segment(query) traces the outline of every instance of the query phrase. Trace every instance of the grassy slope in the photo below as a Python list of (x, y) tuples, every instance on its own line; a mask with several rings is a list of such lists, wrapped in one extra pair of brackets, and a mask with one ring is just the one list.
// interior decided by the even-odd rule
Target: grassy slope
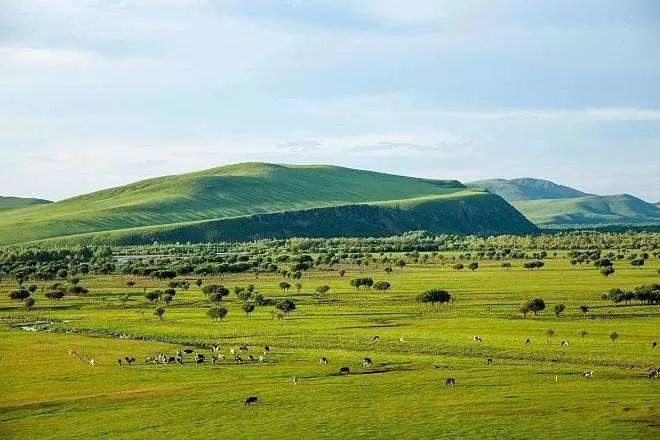
[(26, 198), (6, 196), (0, 196), (0, 212), (10, 210), (21, 208), (34, 205), (41, 205), (53, 203), (47, 200), (32, 198)]
[(562, 199), (567, 198), (582, 197), (591, 195), (569, 187), (557, 184), (547, 180), (528, 178), (519, 178), (510, 180), (500, 179), (491, 179), (467, 183), (466, 186), (485, 188), (491, 192), (499, 195), (509, 202), (525, 200), (544, 199)]
[(660, 223), (660, 208), (629, 195), (593, 196), (569, 199), (551, 200), (536, 200), (513, 202), (515, 206), (531, 220), (538, 225), (605, 224), (643, 224)]
[[(15, 243), (78, 234), (159, 225), (168, 225), (230, 218), (258, 214), (433, 196), (445, 196), (464, 191), (465, 187), (458, 182), (421, 179), (329, 166), (288, 166), (258, 163), (246, 163), (186, 174), (152, 179), (121, 187), (105, 190), (44, 206), (26, 208), (0, 215), (0, 243)], [(492, 203), (505, 204), (500, 200), (491, 199)]]
[[(644, 378), (645, 367), (660, 365), (660, 351), (651, 349), (650, 341), (657, 338), (658, 306), (615, 306), (599, 299), (600, 293), (614, 287), (628, 288), (657, 280), (657, 258), (641, 269), (622, 264), (611, 278), (603, 278), (594, 267), (572, 268), (562, 254), (539, 271), (525, 271), (517, 260), (511, 270), (503, 270), (497, 261), (481, 262), (478, 272), (452, 270), (450, 263), (414, 264), (385, 275), (382, 266), (343, 266), (348, 272), (344, 279), (335, 271), (312, 270), (303, 277), (303, 292), (283, 294), (277, 287), (281, 277), (236, 275), (204, 280), (230, 287), (252, 283), (268, 296), (294, 298), (299, 308), (283, 321), (270, 318), (271, 307), (258, 308), (250, 318), (244, 315), (234, 294), (223, 301), (230, 313), (223, 322), (212, 323), (205, 315), (206, 302), (198, 289), (177, 293), (162, 322), (152, 315), (142, 291), (166, 285), (151, 278), (136, 278), (137, 287), (127, 288), (124, 276), (83, 278), (82, 283), (92, 289), (89, 297), (50, 302), (37, 293), (37, 310), (26, 313), (3, 294), (15, 286), (5, 280), (0, 283), (0, 315), (24, 319), (64, 319), (58, 326), (96, 335), (126, 333), (145, 341), (84, 335), (0, 330), (4, 393), (0, 397), (0, 431), (8, 438), (37, 438), (48, 432), (50, 438), (143, 438), (147, 437), (258, 438), (267, 428), (269, 438), (478, 438), (658, 438), (659, 382)], [(256, 353), (264, 343), (273, 347), (268, 363), (236, 365), (228, 361), (218, 364), (172, 366), (139, 364), (129, 368), (115, 366), (115, 360), (128, 354), (140, 358), (159, 352), (175, 353), (178, 341), (197, 344), (221, 343), (223, 353), (245, 342)], [(444, 287), (456, 295), (454, 304), (427, 308), (412, 301), (414, 294), (431, 287)], [(361, 275), (391, 281), (393, 290), (385, 293), (352, 289), (348, 280)], [(538, 317), (519, 318), (516, 305), (531, 295), (546, 299), (547, 309)], [(377, 367), (388, 361), (393, 372), (363, 375), (362, 356), (371, 356)], [(92, 368), (66, 355), (70, 346), (95, 357), (100, 365)], [(339, 302), (317, 303), (310, 294), (321, 283), (331, 285), (330, 296)], [(260, 395), (262, 405), (246, 409), (241, 402), (247, 395)], [(557, 319), (550, 309), (559, 301), (569, 308)], [(546, 345), (544, 334), (549, 327), (558, 331), (552, 343)], [(340, 377), (335, 373), (341, 365), (351, 366), (352, 375)], [(607, 338), (610, 330), (620, 334), (616, 349)], [(576, 308), (583, 303), (593, 307), (586, 317)], [(581, 378), (583, 369), (595, 369), (594, 379)], [(443, 380), (455, 376), (457, 387), (444, 387)], [(125, 308), (118, 299), (125, 293), (132, 295)], [(327, 367), (318, 366), (320, 355), (331, 359)], [(473, 334), (484, 337), (483, 345), (470, 341)], [(582, 327), (589, 332), (583, 342), (578, 334)], [(569, 347), (559, 347), (562, 338), (571, 341)], [(495, 358), (492, 367), (485, 364), (485, 357)], [(521, 344), (524, 337), (532, 338), (531, 346)], [(296, 387), (290, 382), (293, 375), (301, 380)], [(380, 334), (381, 342), (371, 343), (372, 336)]]
[(91, 235), (85, 234), (48, 240), (52, 243), (69, 243), (89, 240), (122, 245), (147, 244), (155, 241), (164, 242), (201, 242), (250, 240), (264, 238), (282, 238), (296, 236), (321, 237), (350, 236), (387, 236), (413, 230), (426, 230), (433, 233), (491, 234), (495, 233), (534, 234), (538, 232), (535, 226), (497, 196), (477, 190), (465, 190), (445, 195), (365, 204), (356, 204), (263, 214), (197, 222), (103, 232)]

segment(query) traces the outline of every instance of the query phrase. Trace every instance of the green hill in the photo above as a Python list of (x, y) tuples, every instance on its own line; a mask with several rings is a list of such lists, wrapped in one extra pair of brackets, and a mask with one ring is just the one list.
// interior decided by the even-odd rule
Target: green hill
[(627, 194), (622, 195), (600, 196), (594, 196), (566, 199), (544, 200), (532, 200), (513, 202), (515, 206), (537, 225), (546, 226), (604, 225), (613, 224), (660, 224), (660, 208), (652, 204)]
[(41, 199), (33, 198), (26, 198), (6, 196), (0, 196), (0, 212), (10, 210), (21, 208), (34, 205), (40, 205), (53, 203), (49, 201)]
[(588, 194), (581, 191), (545, 180), (525, 178), (511, 180), (493, 179), (467, 183), (468, 187), (480, 187), (499, 195), (512, 204), (530, 220), (538, 226), (547, 227), (565, 227), (588, 226), (660, 224), (660, 207), (626, 194), (605, 196)]
[(520, 178), (511, 180), (499, 179), (494, 179), (484, 180), (467, 183), (466, 186), (484, 188), (491, 192), (499, 195), (510, 203), (523, 200), (552, 199), (558, 199), (582, 197), (592, 195), (581, 191), (546, 180), (529, 178)]
[[(381, 234), (406, 230), (414, 226), (429, 226), (422, 229), (471, 233), (535, 233), (537, 229), (503, 200), (477, 189), (468, 189), (459, 182), (415, 178), (330, 166), (300, 166), (259, 163), (243, 163), (192, 173), (156, 178), (76, 197), (51, 204), (25, 208), (0, 214), (0, 243), (7, 244), (102, 232), (108, 239), (164, 234), (171, 240), (188, 240), (183, 236), (195, 236), (197, 241), (292, 235), (316, 235), (330, 230), (332, 235), (369, 235), (360, 233), (372, 223), (382, 222)], [(365, 218), (361, 227), (355, 216), (331, 222), (324, 218), (313, 219), (324, 208), (338, 208), (341, 214), (359, 212), (373, 216), (391, 214), (388, 219)], [(438, 210), (432, 221), (416, 223), (408, 218), (416, 209), (425, 210)], [(449, 201), (455, 214), (442, 217)], [(467, 216), (483, 219), (483, 226), (478, 225)], [(286, 224), (289, 218), (296, 220), (296, 224)], [(355, 205), (372, 205), (351, 210)], [(271, 217), (278, 230), (270, 225)]]

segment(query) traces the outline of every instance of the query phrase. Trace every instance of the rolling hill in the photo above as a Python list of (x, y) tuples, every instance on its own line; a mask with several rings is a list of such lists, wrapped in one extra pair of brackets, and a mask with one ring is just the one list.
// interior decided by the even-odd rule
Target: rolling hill
[(467, 188), (458, 181), (423, 179), (324, 165), (301, 166), (260, 163), (243, 163), (191, 173), (156, 178), (80, 196), (47, 205), (27, 207), (0, 214), (0, 244), (8, 244), (66, 237), (77, 239), (94, 235), (95, 239), (123, 242), (238, 240), (288, 236), (387, 235), (414, 229), (424, 229), (434, 232), (453, 232), (483, 234), (504, 233), (536, 233), (538, 229), (500, 197), (479, 189)]
[(499, 195), (512, 204), (530, 220), (538, 226), (554, 228), (559, 227), (600, 226), (611, 225), (637, 225), (660, 224), (660, 207), (627, 194), (601, 196), (590, 194), (545, 180), (525, 178), (511, 180), (495, 179), (466, 183), (469, 188), (482, 188)]
[(14, 209), (22, 208), (27, 206), (48, 204), (53, 203), (47, 200), (32, 198), (27, 198), (4, 196), (0, 196), (0, 211), (4, 211)]

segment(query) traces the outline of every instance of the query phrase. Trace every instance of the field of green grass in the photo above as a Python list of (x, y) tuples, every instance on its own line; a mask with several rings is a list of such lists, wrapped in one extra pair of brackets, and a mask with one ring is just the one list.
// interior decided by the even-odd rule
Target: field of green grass
[[(459, 182), (416, 178), (331, 166), (308, 166), (243, 163), (192, 173), (156, 178), (80, 196), (46, 205), (33, 206), (0, 213), (0, 245), (104, 232), (100, 237), (118, 241), (115, 237), (152, 237), (156, 233), (181, 242), (198, 236), (201, 242), (208, 242), (211, 234), (213, 240), (251, 240), (251, 235), (237, 236), (243, 228), (253, 229), (262, 236), (274, 236), (278, 230), (260, 225), (261, 220), (247, 217), (253, 215), (274, 216), (275, 220), (287, 213), (297, 216), (295, 222), (281, 222), (295, 225), (300, 222), (316, 224), (316, 216), (306, 216), (304, 210), (343, 207), (349, 209), (356, 205), (371, 205), (384, 202), (388, 205), (419, 205), (419, 198), (462, 200), (461, 210), (448, 211), (447, 218), (470, 209), (476, 218), (490, 220), (486, 233), (537, 233), (537, 228), (500, 198), (477, 189), (468, 189)], [(392, 215), (390, 208), (381, 222), (393, 225), (388, 230), (378, 231), (382, 236), (409, 230), (408, 223), (415, 219), (403, 209)], [(476, 227), (464, 232), (460, 227), (468, 222), (469, 216), (464, 215), (457, 221), (441, 221), (437, 223), (448, 231), (467, 233), (482, 233)], [(356, 232), (346, 228), (347, 224), (335, 223), (334, 236), (350, 235)], [(297, 228), (289, 236), (302, 235), (306, 228)], [(381, 212), (374, 208), (364, 223)], [(360, 236), (372, 234), (372, 230), (358, 230)], [(318, 225), (316, 230), (328, 230), (327, 225)], [(487, 200), (485, 204), (474, 204), (472, 200)]]
[[(537, 271), (524, 270), (518, 260), (509, 271), (496, 262), (482, 261), (477, 272), (453, 270), (449, 261), (410, 265), (386, 275), (382, 266), (340, 266), (348, 272), (342, 278), (336, 270), (312, 269), (303, 276), (301, 292), (279, 290), (280, 276), (237, 274), (203, 279), (205, 284), (219, 283), (229, 287), (251, 284), (268, 297), (292, 297), (298, 308), (285, 319), (276, 319), (272, 307), (262, 306), (246, 317), (233, 293), (222, 302), (230, 310), (224, 321), (212, 322), (205, 314), (208, 302), (196, 286), (178, 292), (161, 321), (143, 296), (145, 290), (164, 287), (166, 283), (152, 278), (101, 276), (83, 278), (81, 284), (91, 289), (88, 296), (49, 301), (36, 292), (36, 309), (28, 312), (4, 295), (15, 286), (8, 280), (0, 281), (0, 364), (5, 394), (0, 395), (0, 432), (3, 438), (78, 437), (144, 438), (148, 437), (311, 438), (390, 438), (504, 438), (658, 438), (660, 434), (660, 381), (646, 378), (648, 367), (660, 367), (660, 349), (651, 349), (651, 341), (659, 339), (660, 311), (657, 306), (612, 304), (600, 299), (600, 294), (614, 287), (629, 289), (637, 285), (658, 282), (659, 259), (652, 257), (642, 269), (622, 265), (607, 279), (592, 267), (572, 267), (562, 253)], [(192, 347), (210, 357), (210, 344), (218, 344), (229, 359), (229, 349), (245, 344), (258, 356), (266, 344), (272, 348), (266, 363), (235, 364), (228, 359), (218, 364), (194, 365), (190, 356), (184, 365), (144, 365), (143, 358), (161, 352), (173, 354), (181, 347)], [(432, 287), (450, 291), (456, 299), (443, 307), (415, 303), (415, 295)], [(389, 281), (393, 288), (385, 293), (350, 287), (349, 279), (362, 276)], [(517, 312), (520, 301), (532, 297), (544, 298), (547, 310), (525, 319)], [(98, 361), (94, 368), (67, 354), (71, 348)], [(127, 355), (138, 357), (138, 365), (117, 367), (116, 359)], [(25, 331), (20, 328), (38, 321), (48, 322), (47, 331)], [(251, 395), (260, 396), (260, 406), (245, 407), (242, 400)], [(332, 287), (321, 299), (312, 292), (322, 283)], [(551, 310), (558, 302), (568, 306), (559, 318)], [(615, 347), (607, 336), (612, 330), (620, 334)], [(373, 367), (361, 366), (364, 355), (373, 359)], [(546, 342), (546, 329), (557, 331), (551, 342)], [(350, 375), (338, 375), (340, 366), (350, 366)], [(444, 386), (447, 377), (456, 378), (456, 387)], [(594, 369), (594, 378), (583, 378), (581, 372)], [(321, 355), (330, 358), (327, 366), (318, 365)], [(586, 316), (579, 311), (579, 305), (591, 306)], [(135, 287), (125, 287), (128, 280), (137, 281)], [(483, 337), (483, 344), (472, 340), (476, 335)]]

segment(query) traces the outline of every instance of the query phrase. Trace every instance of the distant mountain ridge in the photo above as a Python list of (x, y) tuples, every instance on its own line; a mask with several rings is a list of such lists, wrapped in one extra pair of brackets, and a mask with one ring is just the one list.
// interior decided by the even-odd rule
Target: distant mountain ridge
[(480, 187), (499, 195), (512, 204), (530, 220), (538, 226), (545, 227), (566, 227), (608, 225), (627, 225), (660, 224), (660, 207), (628, 194), (608, 195), (598, 195), (590, 194), (546, 180), (526, 178), (508, 180), (502, 179), (491, 179), (467, 183), (466, 186), (475, 188)]
[(524, 200), (551, 199), (559, 199), (592, 196), (593, 194), (586, 193), (573, 188), (555, 183), (547, 180), (530, 178), (518, 178), (509, 180), (501, 179), (491, 179), (465, 183), (469, 187), (481, 187), (499, 195), (509, 202), (514, 202)]
[(500, 197), (481, 189), (469, 188), (457, 181), (424, 179), (325, 165), (283, 165), (264, 163), (242, 163), (190, 173), (155, 178), (79, 196), (47, 205), (29, 207), (0, 213), (0, 245), (66, 237), (103, 237), (114, 242), (147, 243), (155, 240), (165, 241), (247, 240), (261, 238), (296, 236), (389, 235), (413, 229), (425, 229), (431, 232), (474, 234), (531, 234), (539, 232), (537, 228)]

